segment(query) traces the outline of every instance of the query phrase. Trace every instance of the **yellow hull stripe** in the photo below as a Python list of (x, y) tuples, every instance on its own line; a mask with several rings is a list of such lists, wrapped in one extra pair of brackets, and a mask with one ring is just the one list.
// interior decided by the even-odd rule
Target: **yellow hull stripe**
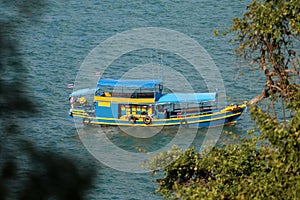
[[(214, 115), (224, 114), (231, 111), (226, 111), (225, 109), (218, 112), (217, 112), (210, 114), (200, 114), (192, 116), (186, 117), (177, 118), (161, 119), (155, 119), (155, 121), (170, 121), (184, 119), (193, 119), (201, 117), (216, 116)], [(111, 118), (99, 117), (92, 117), (92, 119), (107, 120), (112, 120), (125, 121), (129, 121), (126, 119)], [(79, 110), (80, 114), (77, 115), (75, 114), (74, 113), (77, 113), (77, 110), (74, 110), (72, 111), (74, 115), (75, 116), (82, 117), (86, 117), (87, 113), (86, 114), (83, 110), (82, 114), (80, 111), (82, 110)], [(237, 114), (241, 113), (241, 112), (230, 115), (226, 115), (229, 116), (235, 116)]]
[[(148, 124), (150, 125), (142, 124), (125, 124), (119, 123), (101, 122), (91, 122), (90, 124), (116, 125), (129, 126), (162, 126), (177, 125), (181, 124), (180, 122), (176, 122), (164, 124)], [(214, 121), (228, 118), (234, 116), (240, 115), (243, 113), (241, 112), (237, 113), (236, 113), (229, 115), (227, 115), (220, 117), (209, 119), (192, 121), (186, 123), (188, 124), (191, 124), (205, 122)], [(85, 115), (74, 115), (74, 116), (91, 119), (95, 119), (110, 120), (127, 121), (129, 120), (124, 119), (106, 118), (92, 117), (88, 117)], [(154, 119), (153, 122), (158, 121), (166, 121), (171, 120), (173, 121), (177, 120), (188, 119), (187, 117), (185, 118), (181, 118), (163, 119)], [(143, 121), (141, 120), (136, 120), (141, 122)], [(200, 115), (197, 117), (201, 117)]]
[(143, 103), (141, 104), (147, 103), (151, 103), (151, 104), (155, 103), (155, 99), (153, 98), (130, 98), (114, 97), (107, 97), (95, 96), (94, 99), (94, 101), (103, 101), (110, 102), (127, 103)]

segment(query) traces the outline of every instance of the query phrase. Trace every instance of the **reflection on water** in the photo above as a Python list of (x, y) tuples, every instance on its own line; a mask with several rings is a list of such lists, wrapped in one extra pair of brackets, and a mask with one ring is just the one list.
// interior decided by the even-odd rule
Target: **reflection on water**
[[(151, 158), (160, 152), (170, 150), (173, 145), (177, 145), (181, 148), (186, 149), (191, 145), (197, 133), (197, 129), (167, 128), (159, 129), (161, 128), (143, 127), (132, 127), (125, 129), (121, 129), (118, 127), (83, 126), (77, 129), (79, 135), (81, 140), (85, 146), (94, 157), (103, 163), (111, 167), (122, 171), (139, 172), (146, 172), (140, 166), (144, 161)], [(140, 132), (144, 137), (135, 137), (132, 135), (138, 135)], [(155, 130), (158, 133), (154, 134)]]
[[(147, 171), (147, 169), (140, 168), (142, 163), (150, 159), (162, 151), (168, 151), (175, 145), (185, 150), (193, 146), (197, 152), (202, 153), (207, 151), (214, 146), (220, 146), (224, 143), (232, 143), (236, 142), (231, 135), (242, 132), (236, 127), (217, 128), (203, 128), (199, 129), (195, 128), (175, 127), (165, 127), (161, 128), (151, 127), (125, 127), (120, 128), (116, 126), (107, 126), (103, 127), (99, 126), (94, 126), (84, 125), (82, 126), (78, 126), (77, 131), (82, 142), (88, 151), (99, 161), (110, 167), (121, 171), (141, 173)], [(228, 132), (234, 132), (232, 134), (228, 134)]]
[[(212, 132), (216, 132), (221, 131), (217, 128), (193, 128), (195, 127), (188, 128), (184, 128), (177, 126), (155, 127), (134, 127), (102, 126), (90, 126), (81, 124), (82, 126), (78, 128), (78, 132), (82, 140), (87, 140), (95, 137), (99, 139), (105, 137), (111, 142), (117, 146), (127, 151), (138, 152), (136, 147), (140, 147), (148, 152), (155, 151), (166, 145), (172, 141), (176, 136), (179, 137), (178, 141), (181, 141), (175, 145), (186, 147), (187, 145), (182, 143), (186, 142), (186, 138), (194, 137), (188, 148), (193, 146), (197, 149), (201, 146), (203, 142), (205, 137), (209, 137), (208, 138), (212, 144), (216, 144), (218, 146), (227, 141), (227, 142), (233, 140), (232, 135), (243, 137), (246, 136), (244, 132), (240, 127), (234, 126), (225, 126), (219, 137), (208, 135), (208, 129)], [(104, 141), (98, 140), (100, 142)]]

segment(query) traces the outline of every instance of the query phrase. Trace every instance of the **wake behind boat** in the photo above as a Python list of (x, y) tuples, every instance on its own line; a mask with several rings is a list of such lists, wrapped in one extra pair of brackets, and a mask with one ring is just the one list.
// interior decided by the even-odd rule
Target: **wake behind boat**
[(241, 115), (245, 109), (247, 105), (232, 105), (221, 108), (217, 108), (217, 93), (163, 93), (163, 86), (161, 80), (126, 80), (100, 79), (95, 89), (84, 89), (75, 91), (69, 96), (71, 107), (69, 115), (74, 118), (81, 119), (83, 123), (87, 124), (98, 125), (136, 126), (189, 126), (204, 127), (226, 125), (235, 123)]

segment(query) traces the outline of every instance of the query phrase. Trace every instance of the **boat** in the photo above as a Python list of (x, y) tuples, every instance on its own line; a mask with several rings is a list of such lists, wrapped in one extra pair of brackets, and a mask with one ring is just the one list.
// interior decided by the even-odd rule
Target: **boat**
[(69, 99), (71, 106), (69, 117), (81, 120), (84, 124), (97, 125), (128, 126), (165, 126), (202, 127), (223, 126), (221, 125), (235, 124), (246, 108), (245, 104), (238, 105), (234, 104), (220, 108), (218, 106), (218, 93), (164, 93), (163, 84), (162, 80), (138, 80), (128, 79), (124, 80), (106, 79), (100, 79), (95, 88), (90, 89), (88, 88), (75, 91), (69, 95)]

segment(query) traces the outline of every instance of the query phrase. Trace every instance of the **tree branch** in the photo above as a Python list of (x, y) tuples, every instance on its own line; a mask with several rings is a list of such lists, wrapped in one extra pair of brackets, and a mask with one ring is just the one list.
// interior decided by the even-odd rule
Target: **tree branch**
[[(281, 70), (281, 72), (283, 72), (287, 74), (288, 73), (290, 73), (300, 76), (300, 72), (296, 70), (288, 69), (284, 69), (286, 70)], [(270, 71), (269, 76), (274, 76), (278, 74), (275, 72), (271, 72)]]
[(267, 86), (266, 86), (261, 93), (256, 96), (249, 101), (250, 105), (256, 105), (256, 104), (269, 96), (268, 90), (269, 92), (270, 88)]
[(295, 70), (294, 70), (287, 69), (283, 71), (287, 73), (292, 73), (297, 75), (300, 76), (300, 72)]

